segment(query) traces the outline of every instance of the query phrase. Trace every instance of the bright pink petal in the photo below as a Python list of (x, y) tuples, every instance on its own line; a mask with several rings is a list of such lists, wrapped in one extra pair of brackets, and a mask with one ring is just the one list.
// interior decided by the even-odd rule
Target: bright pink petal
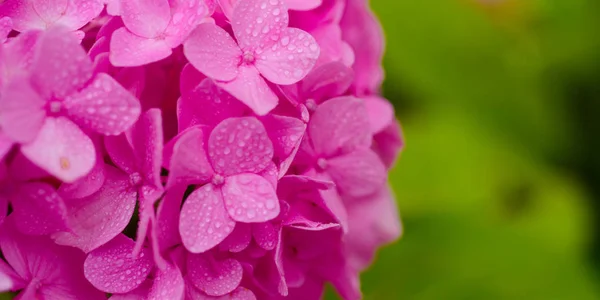
[(222, 122), (213, 129), (208, 141), (208, 150), (209, 158), (216, 173), (226, 176), (243, 173), (258, 173), (265, 169), (271, 162), (273, 155), (273, 146), (262, 123), (254, 117), (243, 117), (241, 118), (231, 118)]
[(74, 199), (67, 201), (67, 206), (69, 213), (69, 224), (72, 232), (67, 232), (59, 233), (54, 235), (55, 242), (58, 244), (71, 246), (79, 248), (86, 253), (93, 250), (109, 241), (123, 231), (129, 222), (135, 208), (136, 192), (130, 189), (129, 177), (113, 167), (106, 165), (106, 179), (105, 183), (99, 191), (83, 199)]
[(214, 247), (222, 241), (233, 231), (235, 223), (226, 212), (223, 202), (220, 189), (216, 188), (211, 184), (207, 184), (193, 192), (186, 200), (182, 208), (180, 217), (179, 230), (184, 245), (191, 253), (199, 253), (204, 252)]
[(271, 220), (278, 216), (280, 211), (279, 201), (275, 192), (271, 184), (261, 176), (247, 173), (231, 176), (227, 178), (223, 187), (223, 197), (228, 212), (231, 218), (239, 222), (250, 223), (257, 223)]
[(104, 135), (117, 135), (123, 132), (132, 126), (136, 121), (140, 113), (140, 102), (111, 77), (105, 73), (101, 73), (96, 76), (93, 82), (78, 93), (67, 98), (64, 103), (65, 107), (70, 118), (79, 124), (92, 130)]
[(81, 46), (76, 38), (59, 27), (52, 27), (40, 35), (36, 48), (36, 52), (32, 66), (32, 83), (45, 99), (50, 99), (53, 97), (63, 99), (83, 87), (86, 82), (92, 77), (92, 63), (84, 50)]
[(181, 272), (178, 267), (168, 264), (164, 270), (159, 270), (156, 277), (148, 295), (148, 300), (162, 300), (166, 298), (171, 299), (183, 299), (184, 293), (185, 284)]
[(95, 164), (96, 158), (94, 145), (88, 136), (83, 133), (78, 127), (69, 120), (63, 117), (57, 118), (47, 118), (36, 139), (32, 142), (22, 146), (21, 151), (27, 158), (41, 168), (65, 182), (72, 182), (83, 177), (89, 173)]
[(168, 25), (171, 18), (171, 12), (168, 0), (128, 0), (126, 1), (121, 1), (120, 9), (121, 17), (126, 27), (133, 33), (141, 37), (148, 38), (153, 38), (157, 37), (164, 32)]
[[(164, 142), (163, 138), (161, 110), (154, 108), (147, 111), (141, 115), (139, 121), (135, 124), (131, 130), (132, 142), (132, 147), (138, 167), (138, 171), (144, 180), (144, 186), (152, 189), (162, 191), (162, 186), (160, 174), (162, 162), (162, 154)], [(148, 199), (154, 201), (158, 199)]]
[(265, 115), (278, 105), (278, 98), (265, 81), (259, 74), (258, 70), (253, 66), (241, 65), (238, 70), (239, 74), (235, 79), (228, 82), (217, 82), (215, 83), (245, 104), (258, 115)]
[(237, 260), (233, 259), (217, 260), (209, 254), (188, 255), (187, 265), (188, 271), (188, 277), (195, 287), (211, 296), (222, 296), (231, 292), (239, 286), (243, 275), (242, 265)]
[(37, 136), (46, 118), (46, 111), (44, 107), (46, 101), (42, 99), (27, 81), (22, 79), (18, 79), (10, 82), (4, 89), (0, 101), (0, 126), (5, 135), (14, 141), (23, 143), (30, 142)]
[(262, 223), (252, 224), (252, 232), (254, 239), (258, 245), (262, 248), (266, 250), (273, 250), (277, 244), (279, 237), (279, 232), (278, 234), (279, 229), (274, 226), (271, 222), (266, 222)]
[(278, 183), (279, 175), (279, 170), (277, 166), (273, 163), (271, 162), (264, 170), (257, 174), (267, 180), (276, 191)]
[(151, 253), (146, 249), (137, 257), (132, 257), (131, 253), (135, 243), (126, 236), (121, 234), (103, 246), (89, 253), (84, 263), (84, 271), (86, 279), (99, 290), (109, 293), (125, 293), (133, 290), (139, 286), (146, 278), (152, 270), (153, 265)]
[(344, 94), (350, 86), (354, 77), (354, 71), (340, 62), (331, 62), (315, 68), (302, 80), (302, 93), (305, 98), (315, 100), (317, 104), (321, 102)]
[(320, 105), (312, 116), (311, 120), (308, 126), (308, 131), (314, 148), (317, 153), (326, 157), (340, 153), (347, 153), (358, 148), (366, 148), (371, 145), (372, 135), (370, 128), (370, 124), (364, 102), (360, 99), (349, 97), (339, 97), (327, 101)]
[(180, 187), (171, 189), (166, 192), (165, 196), (159, 205), (157, 211), (156, 222), (152, 224), (154, 234), (153, 238), (156, 239), (157, 249), (153, 249), (159, 254), (176, 245), (181, 244), (181, 238), (179, 232), (179, 219), (181, 207), (186, 187)]
[(204, 136), (201, 129), (194, 127), (184, 133), (175, 143), (169, 165), (169, 178), (167, 184), (167, 189), (179, 185), (186, 186), (190, 184), (200, 184), (205, 183), (210, 180), (214, 172), (207, 158)]
[(98, 191), (104, 184), (106, 176), (105, 164), (101, 158), (97, 157), (96, 159), (96, 163), (94, 167), (89, 174), (73, 183), (64, 183), (59, 187), (58, 192), (64, 199), (78, 199), (82, 198), (87, 197)]
[(127, 135), (126, 134), (122, 134), (118, 136), (108, 136), (104, 138), (104, 145), (107, 152), (112, 162), (118, 167), (125, 172), (129, 174), (133, 173), (137, 170), (137, 166), (131, 143)]
[(249, 245), (251, 241), (252, 237), (252, 228), (250, 224), (240, 223), (236, 223), (233, 232), (223, 241), (219, 244), (219, 248), (223, 251), (227, 251), (231, 252), (236, 253), (240, 252), (246, 249)]
[(224, 81), (229, 81), (235, 79), (238, 74), (238, 66), (241, 60), (242, 52), (231, 36), (222, 28), (214, 24), (209, 23), (199, 24), (184, 44), (184, 53), (186, 57), (194, 67), (207, 76), (214, 79)]
[(404, 141), (400, 124), (397, 120), (393, 120), (393, 122), (388, 126), (374, 136), (373, 150), (377, 153), (388, 169), (394, 166), (394, 164), (404, 146)]
[(306, 130), (306, 124), (302, 121), (298, 119), (290, 117), (271, 114), (263, 118), (262, 121), (273, 144), (274, 150), (274, 155), (277, 161), (279, 161), (279, 177), (282, 177), (288, 170), (297, 152), (303, 137)]
[(10, 17), (4, 17), (0, 18), (0, 44), (3, 44), (6, 40), (13, 27), (13, 23)]
[(246, 1), (238, 1), (234, 8), (232, 19), (232, 25), (233, 31), (242, 50), (256, 50), (261, 44), (268, 48), (272, 42), (271, 37), (277, 37), (288, 26), (289, 18), (287, 8), (283, 0), (248, 0)]
[(68, 231), (67, 210), (64, 201), (57, 193), (53, 187), (45, 183), (35, 182), (20, 185), (11, 202), (14, 210), (13, 213), (17, 219), (16, 226), (22, 232), (29, 235), (47, 235), (61, 231)]
[(327, 161), (327, 166), (326, 171), (333, 180), (341, 194), (356, 197), (363, 197), (378, 191), (383, 185), (386, 179), (386, 169), (379, 157), (371, 149), (362, 149), (345, 155), (332, 158)]
[[(104, 7), (102, 1), (98, 0), (70, 0), (67, 6), (65, 11), (61, 12), (60, 17), (56, 23), (67, 28), (71, 30), (75, 30), (81, 28), (93, 19), (100, 15)], [(46, 1), (38, 1), (41, 2), (48, 2)]]
[(180, 86), (179, 84), (181, 94), (185, 94), (194, 90), (203, 80), (207, 78), (207, 77), (198, 71), (194, 66), (188, 63), (181, 69), (180, 80)]
[(391, 103), (385, 99), (378, 96), (370, 96), (366, 97), (363, 97), (366, 108), (368, 113), (371, 126), (371, 131), (375, 134), (381, 131), (387, 127), (387, 126), (391, 125), (394, 119), (394, 109)]
[(240, 286), (230, 294), (231, 300), (255, 300), (257, 299), (254, 293), (249, 289)]
[(305, 11), (314, 9), (318, 7), (322, 4), (323, 0), (285, 0), (285, 2), (290, 10), (300, 10)]
[(288, 28), (282, 32), (277, 43), (265, 49), (257, 56), (256, 67), (263, 76), (271, 82), (278, 84), (286, 85), (293, 84), (303, 79), (311, 70), (315, 64), (320, 53), (319, 46), (313, 37), (306, 32), (295, 28)]
[[(171, 55), (172, 49), (166, 44), (164, 40), (145, 38), (136, 35), (132, 33), (125, 28), (120, 28), (113, 33), (110, 45), (110, 61), (114, 66), (127, 67), (140, 66), (161, 60)], [(153, 22), (145, 22), (149, 24)]]
[(191, 90), (183, 92), (178, 104), (178, 118), (179, 132), (194, 125), (203, 125), (214, 126), (226, 119), (232, 117), (240, 117), (246, 114), (248, 110), (245, 105), (224, 90), (218, 87), (212, 80), (207, 78)]

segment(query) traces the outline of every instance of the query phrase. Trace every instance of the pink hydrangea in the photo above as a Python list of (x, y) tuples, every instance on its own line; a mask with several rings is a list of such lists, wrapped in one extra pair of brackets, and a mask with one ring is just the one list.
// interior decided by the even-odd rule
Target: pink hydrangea
[(399, 238), (402, 230), (387, 175), (404, 144), (392, 105), (381, 96), (383, 39), (380, 27), (365, 0), (7, 0), (0, 2), (0, 250), (0, 292), (13, 291), (22, 299), (294, 299), (320, 299), (327, 283), (332, 284), (343, 299), (361, 299), (359, 274), (370, 264), (378, 248)]

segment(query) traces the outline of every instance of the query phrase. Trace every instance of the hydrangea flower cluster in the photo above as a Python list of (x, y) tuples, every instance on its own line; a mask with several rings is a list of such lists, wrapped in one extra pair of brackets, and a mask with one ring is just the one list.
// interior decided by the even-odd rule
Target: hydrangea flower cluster
[(359, 273), (370, 264), (377, 248), (399, 237), (401, 229), (394, 200), (385, 179), (404, 142), (391, 105), (378, 95), (383, 75), (381, 64), (383, 48), (382, 31), (364, 0), (0, 0), (0, 287), (0, 291), (15, 291), (21, 299), (318, 299), (329, 282), (344, 299), (360, 299)]

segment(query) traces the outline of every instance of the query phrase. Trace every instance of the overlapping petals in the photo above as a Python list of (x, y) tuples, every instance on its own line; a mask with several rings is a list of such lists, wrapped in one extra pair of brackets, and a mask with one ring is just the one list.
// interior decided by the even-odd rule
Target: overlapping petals
[(379, 94), (383, 40), (378, 23), (362, 0), (7, 0), (0, 2), (0, 292), (12, 291), (20, 299), (188, 299), (321, 299), (326, 284), (331, 284), (343, 299), (361, 299), (359, 275), (372, 261), (378, 248), (397, 239), (402, 231), (393, 194), (386, 183), (388, 173), (405, 143), (391, 104)]

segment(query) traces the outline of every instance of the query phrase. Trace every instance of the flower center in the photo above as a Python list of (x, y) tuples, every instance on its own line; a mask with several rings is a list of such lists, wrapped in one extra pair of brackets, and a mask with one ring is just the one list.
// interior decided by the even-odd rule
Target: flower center
[(317, 161), (317, 169), (319, 169), (321, 171), (325, 170), (328, 166), (328, 163), (326, 159), (324, 158), (319, 158)]
[(221, 186), (224, 182), (224, 178), (223, 176), (219, 174), (215, 174), (212, 179), (212, 184), (215, 186)]
[(255, 55), (253, 51), (245, 51), (243, 55), (243, 63), (248, 64), (253, 64), (255, 61), (256, 60)]
[(137, 172), (133, 172), (135, 173), (130, 174), (129, 178), (131, 186), (139, 186), (142, 180), (141, 175)]
[(47, 107), (48, 112), (52, 114), (57, 114), (61, 112), (63, 106), (61, 101), (56, 100), (52, 100), (48, 102)]

